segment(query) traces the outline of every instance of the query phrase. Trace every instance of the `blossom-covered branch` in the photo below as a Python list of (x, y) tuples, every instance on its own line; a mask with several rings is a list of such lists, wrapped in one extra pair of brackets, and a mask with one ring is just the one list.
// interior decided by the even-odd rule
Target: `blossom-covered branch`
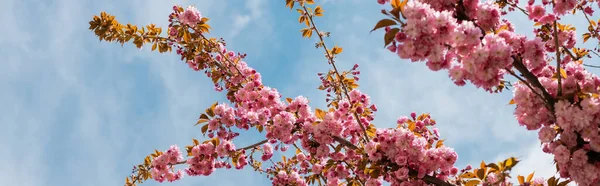
[[(590, 24), (587, 33), (583, 34), (583, 42), (592, 37), (597, 37), (597, 22), (589, 19), (593, 12), (590, 1), (564, 0), (555, 1), (543, 0), (539, 3), (534, 0), (529, 0), (525, 9), (518, 6), (518, 1), (508, 0), (497, 0), (493, 2), (482, 2), (470, 0), (452, 0), (448, 1), (426, 0), (377, 0), (381, 4), (389, 3), (393, 10), (388, 12), (400, 12), (395, 16), (404, 22), (392, 22), (381, 20), (374, 29), (386, 27), (385, 40), (389, 50), (398, 54), (400, 58), (426, 62), (427, 66), (434, 71), (445, 69), (449, 71), (449, 76), (457, 85), (462, 86), (468, 81), (477, 87), (492, 91), (494, 87), (504, 88), (503, 76), (509, 73), (521, 81), (513, 85), (514, 97), (509, 104), (516, 104), (515, 115), (520, 125), (524, 126), (529, 130), (539, 130), (539, 138), (542, 143), (544, 152), (553, 154), (561, 177), (581, 185), (600, 185), (600, 101), (599, 96), (600, 78), (584, 69), (583, 59), (592, 50), (575, 47), (577, 41), (574, 27), (559, 23), (560, 17), (570, 13), (575, 14), (578, 10), (582, 11)], [(501, 18), (508, 12), (502, 8), (513, 11), (517, 8), (534, 23), (535, 38), (531, 38), (515, 33), (514, 27), (510, 21)], [(548, 185), (560, 184), (553, 176), (548, 179)], [(555, 66), (550, 65), (550, 60), (555, 60)], [(521, 74), (513, 72), (513, 68)], [(549, 7), (552, 12), (546, 12)]]

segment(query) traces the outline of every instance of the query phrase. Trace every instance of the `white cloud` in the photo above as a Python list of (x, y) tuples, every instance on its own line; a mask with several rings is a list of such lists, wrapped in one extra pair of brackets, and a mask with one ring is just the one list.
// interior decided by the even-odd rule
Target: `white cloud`
[[(245, 10), (250, 11), (244, 15), (243, 11), (236, 11), (233, 17), (233, 25), (232, 23), (231, 28), (228, 39), (233, 39), (241, 32), (246, 29), (249, 23), (256, 22), (252, 25), (256, 26), (260, 25), (262, 31), (269, 32), (271, 25), (266, 22), (260, 20), (267, 20), (263, 14), (266, 7), (264, 6), (265, 0), (248, 0), (245, 4)], [(236, 6), (235, 2), (233, 6)]]
[[(1, 35), (10, 36), (0, 38), (0, 43), (11, 48), (0, 52), (6, 66), (0, 69), (0, 99), (1, 123), (0, 139), (2, 158), (0, 172), (4, 177), (0, 185), (110, 185), (121, 184), (133, 164), (141, 162), (144, 156), (155, 148), (163, 150), (172, 144), (187, 145), (192, 137), (202, 138), (192, 125), (199, 113), (214, 101), (222, 100), (223, 96), (212, 91), (212, 85), (202, 73), (193, 72), (172, 55), (160, 55), (134, 49), (130, 44), (122, 48), (116, 44), (100, 43), (87, 28), (87, 23), (94, 14), (105, 11), (115, 15), (123, 22), (146, 24), (154, 22), (163, 27), (173, 2), (134, 2), (127, 4), (85, 2), (69, 0), (61, 0), (50, 3), (32, 3), (13, 1), (5, 1), (0, 9), (1, 24), (10, 26), (0, 31)], [(219, 171), (214, 177), (190, 179), (177, 184), (182, 185), (206, 181), (228, 185), (261, 181), (248, 174), (240, 177), (236, 171)], [(199, 7), (207, 14), (221, 12), (222, 3), (206, 2)], [(227, 184), (222, 182), (223, 176), (238, 175), (238, 179)], [(215, 22), (225, 22), (229, 15), (212, 16)], [(149, 110), (143, 106), (156, 107)], [(37, 13), (26, 12), (27, 8)], [(151, 181), (147, 185), (158, 184)]]
[[(120, 185), (132, 166), (155, 148), (161, 150), (173, 144), (187, 145), (192, 137), (201, 138), (198, 127), (191, 127), (198, 114), (213, 102), (223, 100), (223, 94), (212, 91), (212, 85), (202, 73), (192, 72), (173, 54), (155, 54), (126, 45), (122, 48), (116, 44), (99, 43), (87, 29), (87, 23), (92, 15), (104, 11), (114, 14), (120, 21), (141, 24), (155, 23), (164, 28), (173, 4), (196, 4), (203, 14), (211, 18), (212, 32), (216, 37), (229, 35), (230, 47), (241, 52), (250, 52), (249, 63), (258, 69), (264, 69), (262, 77), (288, 97), (304, 95), (310, 98), (313, 107), (324, 107), (324, 93), (315, 89), (319, 84), (316, 73), (325, 70), (327, 65), (320, 50), (315, 50), (311, 43), (288, 38), (300, 38), (296, 28), (277, 28), (293, 34), (271, 34), (274, 23), (288, 23), (268, 17), (273, 14), (265, 0), (235, 1), (245, 2), (244, 6), (236, 6), (230, 1), (136, 1), (85, 2), (70, 0), (34, 3), (8, 0), (0, 8), (0, 24), (10, 25), (0, 31), (5, 37), (0, 37), (0, 44), (13, 47), (0, 51), (5, 67), (0, 69), (0, 103), (1, 145), (0, 174), (5, 176), (0, 185)], [(370, 94), (380, 108), (376, 122), (381, 127), (393, 126), (397, 117), (415, 111), (432, 113), (449, 145), (457, 148), (461, 156), (460, 165), (477, 162), (488, 157), (522, 156), (523, 160), (514, 172), (524, 172), (541, 169), (538, 175), (551, 174), (544, 168), (548, 159), (536, 145), (537, 138), (516, 123), (512, 115), (512, 107), (506, 105), (510, 97), (510, 91), (496, 96), (470, 87), (456, 87), (447, 77), (446, 72), (431, 72), (422, 64), (411, 64), (382, 49), (377, 49), (381, 44), (381, 33), (368, 34), (370, 26), (376, 22), (379, 8), (374, 2), (353, 1), (348, 5), (332, 6), (324, 5), (326, 12), (321, 28), (332, 32), (332, 41), (345, 48), (338, 62), (344, 68), (358, 62), (361, 66), (361, 90)], [(189, 185), (209, 182), (221, 185), (233, 185), (241, 183), (269, 184), (265, 176), (249, 171), (222, 170), (209, 177), (188, 178), (169, 185)], [(249, 134), (241, 142), (252, 141), (256, 136)], [(282, 72), (279, 68), (296, 70), (295, 73)], [(502, 147), (510, 147), (512, 152), (505, 152)], [(277, 42), (286, 43), (285, 47), (278, 47)], [(151, 181), (144, 185), (160, 185)], [(275, 57), (261, 56), (261, 52)], [(235, 176), (235, 180), (224, 180)], [(278, 9), (285, 9), (281, 3)], [(526, 140), (533, 143), (521, 143)]]

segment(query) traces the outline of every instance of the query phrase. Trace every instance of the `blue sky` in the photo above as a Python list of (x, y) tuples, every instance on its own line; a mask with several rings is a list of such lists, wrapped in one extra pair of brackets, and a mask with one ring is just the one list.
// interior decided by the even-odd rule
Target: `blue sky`
[[(283, 0), (240, 0), (220, 1), (198, 0), (113, 0), (91, 1), (69, 0), (40, 1), (30, 0), (0, 0), (0, 46), (0, 58), (4, 66), (0, 70), (0, 126), (0, 155), (0, 185), (40, 186), (103, 185), (121, 185), (133, 166), (155, 149), (164, 150), (174, 143), (183, 146), (191, 143), (191, 138), (202, 138), (199, 127), (193, 126), (198, 115), (213, 102), (224, 100), (223, 94), (213, 91), (209, 78), (190, 69), (173, 54), (161, 54), (150, 52), (147, 48), (139, 50), (131, 45), (122, 46), (98, 41), (94, 34), (88, 30), (88, 21), (102, 10), (112, 14), (124, 23), (167, 25), (167, 17), (173, 4), (195, 4), (204, 16), (211, 18), (212, 36), (226, 38), (230, 49), (248, 54), (247, 62), (263, 74), (264, 83), (279, 90), (286, 97), (307, 96), (313, 107), (324, 108), (325, 93), (317, 90), (319, 82), (316, 74), (328, 68), (321, 51), (314, 49), (314, 40), (301, 39), (296, 12), (285, 8)], [(332, 32), (332, 38), (327, 41), (345, 48), (337, 63), (344, 67), (360, 64), (361, 74), (361, 90), (369, 94), (379, 108), (375, 124), (380, 127), (393, 127), (398, 117), (413, 112), (430, 112), (437, 121), (447, 145), (454, 147), (459, 153), (458, 167), (515, 156), (524, 159), (514, 172), (524, 174), (535, 170), (537, 175), (553, 175), (551, 157), (542, 153), (535, 132), (529, 132), (518, 125), (512, 115), (514, 107), (507, 105), (513, 93), (509, 91), (499, 94), (489, 94), (472, 86), (456, 87), (444, 72), (430, 72), (423, 63), (410, 63), (383, 49), (382, 32), (369, 33), (370, 29), (382, 16), (378, 11), (382, 8), (373, 0), (321, 0), (326, 15), (317, 21), (321, 29)], [(220, 170), (210, 177), (187, 177), (181, 181), (164, 185), (268, 185), (269, 181), (264, 176), (247, 169), (242, 171), (232, 170)], [(251, 132), (236, 143), (240, 146), (258, 141), (260, 136)], [(518, 25), (532, 25), (526, 19), (513, 22)], [(529, 26), (519, 30), (530, 35)], [(144, 185), (159, 185), (152, 180)]]

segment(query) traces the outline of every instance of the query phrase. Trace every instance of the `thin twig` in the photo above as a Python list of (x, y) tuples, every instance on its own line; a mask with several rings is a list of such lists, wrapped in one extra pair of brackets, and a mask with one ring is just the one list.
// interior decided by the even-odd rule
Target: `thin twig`
[[(322, 35), (319, 31), (315, 23), (314, 24), (313, 16), (310, 14), (305, 5), (302, 5), (303, 8), (305, 12), (309, 18), (310, 23), (312, 27), (317, 34), (319, 38), (321, 43), (323, 43), (323, 47), (327, 56), (328, 59), (333, 68), (335, 73), (338, 77), (339, 82), (342, 86), (345, 95), (348, 99), (348, 101), (350, 101), (350, 97), (346, 86), (343, 82), (342, 76), (340, 74), (335, 64), (334, 57), (331, 55), (326, 46)], [(361, 129), (364, 134), (364, 138), (366, 142), (370, 142), (369, 141), (368, 135), (365, 128), (359, 118), (357, 113), (353, 111), (353, 114), (357, 122)]]
[(241, 148), (242, 150), (246, 150), (251, 149), (255, 147), (259, 146), (268, 142), (268, 140), (266, 139), (264, 140), (263, 140), (254, 144), (250, 145), (246, 147)]
[(513, 3), (511, 3), (507, 1), (506, 2), (507, 4), (512, 6), (513, 7), (514, 7), (522, 11), (525, 15), (529, 16), (529, 15), (526, 10)]

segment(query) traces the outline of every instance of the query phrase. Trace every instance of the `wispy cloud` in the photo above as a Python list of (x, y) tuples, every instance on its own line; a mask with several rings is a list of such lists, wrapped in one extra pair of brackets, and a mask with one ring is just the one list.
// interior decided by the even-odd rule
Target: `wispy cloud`
[[(223, 94), (212, 91), (212, 83), (202, 74), (189, 69), (173, 54), (154, 54), (145, 49), (140, 51), (129, 45), (99, 43), (86, 26), (92, 15), (105, 11), (116, 15), (119, 20), (143, 25), (151, 23), (164, 27), (173, 4), (187, 5), (194, 4), (207, 16), (211, 18), (212, 36), (226, 38), (231, 49), (248, 53), (248, 62), (262, 73), (266, 84), (279, 89), (287, 98), (302, 95), (310, 98), (313, 107), (325, 107), (325, 93), (316, 89), (319, 83), (316, 73), (328, 69), (322, 51), (313, 48), (313, 42), (300, 37), (296, 11), (286, 10), (283, 2), (272, 3), (266, 0), (232, 1), (145, 1), (141, 0), (125, 1), (110, 0), (99, 2), (94, 1), (58, 0), (52, 2), (5, 0), (0, 8), (0, 23), (7, 26), (0, 30), (0, 44), (5, 47), (0, 53), (4, 66), (0, 70), (0, 125), (1, 163), (0, 172), (4, 179), (0, 181), (0, 185), (120, 185), (132, 166), (155, 148), (161, 150), (173, 144), (188, 145), (191, 138), (202, 138), (198, 128), (192, 126), (199, 113), (215, 101), (224, 101)], [(412, 112), (431, 112), (449, 146), (455, 147), (460, 154), (459, 166), (479, 163), (481, 159), (493, 161), (510, 156), (522, 157), (523, 161), (514, 172), (524, 173), (535, 170), (537, 175), (551, 174), (547, 168), (548, 156), (541, 155), (536, 135), (518, 126), (512, 115), (512, 106), (506, 105), (511, 96), (510, 92), (492, 95), (471, 86), (455, 87), (444, 72), (431, 72), (422, 64), (414, 64), (402, 60), (381, 48), (381, 33), (367, 33), (379, 17), (377, 4), (370, 1), (355, 0), (344, 3), (332, 0), (324, 3), (326, 16), (318, 19), (321, 29), (333, 32), (329, 43), (345, 47), (338, 63), (344, 68), (357, 63), (361, 65), (361, 90), (370, 94), (379, 107), (376, 124), (381, 127), (393, 127), (397, 117)], [(268, 178), (246, 169), (242, 171), (232, 170), (220, 170), (210, 177), (189, 178), (169, 185), (201, 185), (206, 184), (231, 185), (251, 183), (258, 185), (268, 184)], [(251, 142), (260, 135), (250, 132), (239, 143)], [(160, 185), (151, 181), (144, 185)]]

